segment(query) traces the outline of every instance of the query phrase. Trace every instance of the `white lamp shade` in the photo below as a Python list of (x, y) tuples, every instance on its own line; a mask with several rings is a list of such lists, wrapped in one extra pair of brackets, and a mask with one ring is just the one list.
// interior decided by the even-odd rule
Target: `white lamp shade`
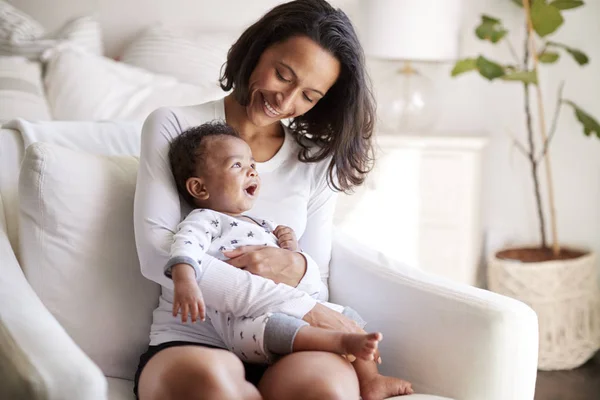
[(362, 41), (367, 55), (383, 59), (425, 61), (452, 61), (458, 57), (458, 44), (460, 24), (462, 12), (462, 0), (363, 0), (362, 5), (364, 13), (364, 27)]

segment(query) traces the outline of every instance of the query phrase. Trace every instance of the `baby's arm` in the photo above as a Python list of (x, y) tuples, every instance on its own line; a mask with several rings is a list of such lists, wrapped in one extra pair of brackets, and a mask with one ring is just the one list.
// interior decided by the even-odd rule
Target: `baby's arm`
[(173, 237), (169, 260), (166, 267), (165, 273), (172, 278), (174, 286), (173, 317), (181, 311), (181, 319), (185, 324), (190, 313), (192, 322), (196, 322), (197, 318), (205, 320), (205, 304), (197, 281), (201, 274), (201, 260), (210, 244), (213, 237), (217, 236), (220, 229), (220, 218), (209, 210), (195, 209), (178, 225), (176, 233)]

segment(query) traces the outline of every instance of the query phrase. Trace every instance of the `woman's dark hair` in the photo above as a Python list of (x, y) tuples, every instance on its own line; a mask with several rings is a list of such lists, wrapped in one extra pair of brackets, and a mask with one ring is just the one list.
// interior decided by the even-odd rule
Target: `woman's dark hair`
[(206, 152), (206, 138), (223, 135), (227, 136), (240, 137), (236, 130), (222, 121), (212, 121), (186, 130), (172, 141), (169, 150), (169, 159), (171, 168), (179, 193), (190, 205), (194, 206), (194, 199), (187, 190), (186, 185), (186, 181), (191, 177), (196, 176), (197, 165), (201, 165), (205, 162)]
[[(308, 112), (293, 119), (290, 126), (296, 140), (302, 148), (298, 158), (303, 162), (316, 162), (332, 156), (328, 171), (328, 183), (336, 190), (347, 192), (364, 182), (366, 175), (373, 167), (373, 152), (371, 141), (375, 119), (375, 103), (366, 69), (364, 53), (353, 27), (345, 13), (332, 7), (324, 0), (297, 0), (275, 7), (245, 31), (229, 50), (226, 63), (220, 81), (221, 87), (227, 91), (233, 89), (236, 100), (244, 106), (249, 102), (249, 79), (263, 51), (272, 45), (295, 36), (307, 36), (333, 55), (341, 64), (340, 76), (323, 98)], [(307, 139), (317, 146), (308, 146)]]

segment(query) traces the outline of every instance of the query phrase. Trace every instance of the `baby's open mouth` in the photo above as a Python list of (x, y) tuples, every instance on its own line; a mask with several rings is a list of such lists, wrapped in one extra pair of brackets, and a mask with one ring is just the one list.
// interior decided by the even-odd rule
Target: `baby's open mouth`
[(253, 184), (249, 186), (245, 189), (245, 191), (246, 193), (251, 196), (254, 196), (255, 193), (257, 188), (257, 184)]

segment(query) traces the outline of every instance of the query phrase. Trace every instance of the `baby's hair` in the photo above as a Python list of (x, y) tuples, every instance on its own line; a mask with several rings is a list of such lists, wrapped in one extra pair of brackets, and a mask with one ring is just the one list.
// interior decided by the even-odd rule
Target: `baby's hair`
[(240, 138), (239, 133), (232, 127), (221, 121), (212, 121), (186, 130), (171, 142), (169, 152), (169, 159), (171, 168), (179, 193), (190, 205), (194, 206), (194, 199), (187, 190), (186, 185), (186, 181), (191, 177), (195, 176), (197, 167), (205, 162), (206, 138), (218, 136), (229, 136)]

